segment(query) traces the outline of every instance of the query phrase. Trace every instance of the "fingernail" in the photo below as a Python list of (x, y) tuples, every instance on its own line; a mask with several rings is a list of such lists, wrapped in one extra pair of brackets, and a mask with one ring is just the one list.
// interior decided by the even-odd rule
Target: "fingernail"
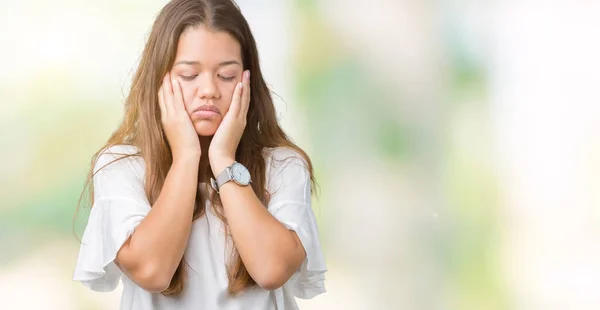
[(177, 82), (177, 80), (173, 79), (172, 82), (172, 84), (176, 84)]
[(250, 72), (248, 69), (245, 73), (245, 76), (248, 80), (250, 77)]
[(239, 82), (237, 86), (237, 87), (241, 89), (243, 86), (242, 82)]

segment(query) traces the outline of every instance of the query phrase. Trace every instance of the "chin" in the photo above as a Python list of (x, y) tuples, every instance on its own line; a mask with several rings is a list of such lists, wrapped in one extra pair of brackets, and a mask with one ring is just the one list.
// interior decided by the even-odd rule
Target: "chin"
[(196, 131), (199, 136), (213, 136), (218, 128), (218, 124), (213, 122), (201, 121), (197, 121), (194, 125)]

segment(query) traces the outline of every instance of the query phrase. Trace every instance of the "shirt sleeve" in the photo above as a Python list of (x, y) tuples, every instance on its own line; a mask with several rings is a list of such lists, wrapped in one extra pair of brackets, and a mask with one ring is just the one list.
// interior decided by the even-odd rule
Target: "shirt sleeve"
[(325, 292), (324, 282), (327, 269), (319, 238), (317, 223), (311, 204), (311, 186), (310, 177), (306, 163), (298, 153), (287, 149), (279, 148), (274, 150), (267, 161), (268, 188), (271, 198), (268, 205), (269, 212), (287, 228), (296, 232), (306, 252), (306, 258), (300, 267), (282, 288), (299, 298), (308, 299)]
[(115, 289), (122, 274), (114, 262), (116, 255), (119, 250), (150, 210), (150, 205), (144, 191), (144, 170), (143, 159), (139, 156), (126, 157), (125, 155), (134, 154), (137, 149), (129, 146), (113, 146), (100, 153), (94, 168), (95, 175), (93, 177), (94, 201), (83, 236), (74, 273), (73, 280), (81, 282), (92, 290), (99, 291), (111, 291)]

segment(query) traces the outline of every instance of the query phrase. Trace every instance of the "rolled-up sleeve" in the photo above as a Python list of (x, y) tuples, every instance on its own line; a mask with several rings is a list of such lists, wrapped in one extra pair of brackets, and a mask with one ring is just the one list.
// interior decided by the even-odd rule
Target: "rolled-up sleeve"
[(327, 270), (319, 238), (317, 222), (311, 204), (311, 182), (306, 163), (299, 154), (291, 150), (283, 148), (276, 148), (267, 161), (267, 178), (268, 189), (271, 196), (268, 206), (269, 212), (284, 225), (289, 229), (296, 232), (306, 252), (306, 258), (300, 267), (293, 275), (284, 286), (285, 290), (292, 292), (294, 296), (305, 299), (313, 297), (326, 291), (324, 286), (325, 274)]
[(136, 148), (129, 146), (114, 146), (105, 150), (99, 155), (94, 168), (95, 175), (93, 177), (94, 201), (83, 236), (74, 273), (73, 280), (81, 282), (92, 290), (99, 291), (110, 291), (115, 289), (122, 274), (114, 262), (118, 251), (131, 235), (150, 210), (150, 205), (144, 191), (144, 168), (143, 159), (139, 156), (126, 157), (126, 155), (135, 154)]

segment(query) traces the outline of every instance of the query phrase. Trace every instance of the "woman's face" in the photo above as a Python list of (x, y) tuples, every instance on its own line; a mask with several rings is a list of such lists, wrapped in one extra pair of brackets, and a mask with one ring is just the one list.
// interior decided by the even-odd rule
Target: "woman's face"
[[(211, 31), (201, 25), (186, 29), (179, 38), (174, 65), (170, 71), (171, 77), (179, 81), (182, 89), (185, 107), (199, 136), (210, 136), (214, 135), (223, 118), (229, 109), (236, 84), (242, 80), (243, 69), (240, 44), (228, 33), (220, 31)], [(209, 111), (212, 106), (215, 111)]]

